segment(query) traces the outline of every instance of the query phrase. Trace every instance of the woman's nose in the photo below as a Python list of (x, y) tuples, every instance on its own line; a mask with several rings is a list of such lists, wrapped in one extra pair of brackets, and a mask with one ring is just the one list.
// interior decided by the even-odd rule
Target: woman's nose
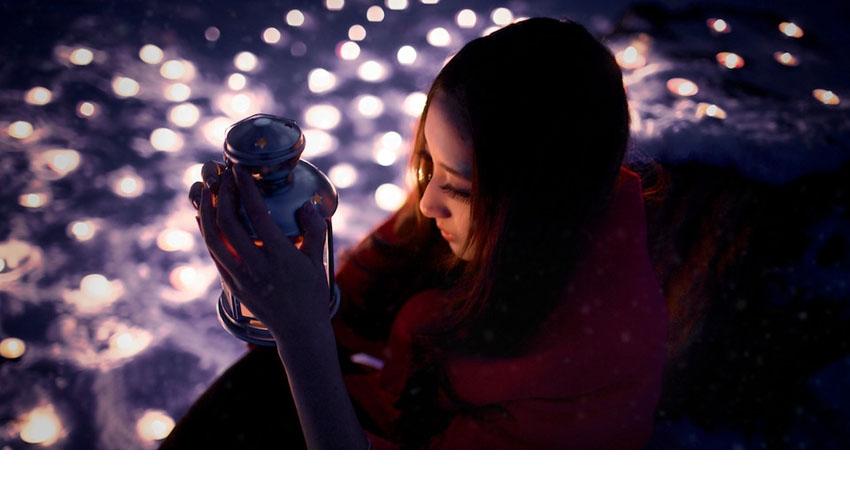
[(430, 218), (441, 218), (448, 217), (449, 212), (436, 189), (431, 181), (427, 186), (419, 202), (419, 208), (423, 215)]

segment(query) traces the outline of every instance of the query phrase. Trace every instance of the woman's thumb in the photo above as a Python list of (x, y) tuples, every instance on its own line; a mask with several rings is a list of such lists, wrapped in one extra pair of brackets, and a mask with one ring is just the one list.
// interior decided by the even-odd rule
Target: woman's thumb
[(319, 213), (317, 207), (310, 201), (306, 201), (297, 211), (297, 218), (303, 235), (303, 239), (301, 249), (318, 267), (323, 267), (324, 246), (326, 237), (327, 227), (326, 220)]

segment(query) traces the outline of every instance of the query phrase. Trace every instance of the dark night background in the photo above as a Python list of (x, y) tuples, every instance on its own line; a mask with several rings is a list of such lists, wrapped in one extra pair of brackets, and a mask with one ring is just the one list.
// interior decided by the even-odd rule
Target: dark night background
[[(672, 2), (442, 1), (432, 5), (410, 0), (404, 10), (392, 10), (383, 1), (349, 0), (336, 12), (317, 1), (184, 2), (76, 1), (0, 3), (0, 254), (0, 339), (15, 337), (27, 344), (22, 358), (0, 360), (0, 446), (7, 448), (150, 448), (208, 384), (246, 349), (214, 319), (219, 284), (201, 241), (186, 194), (196, 165), (221, 153), (216, 128), (259, 110), (294, 118), (308, 126), (308, 143), (323, 146), (304, 156), (338, 182), (342, 203), (334, 221), (337, 256), (368, 232), (397, 204), (415, 112), (410, 94), (425, 91), (447, 56), (495, 24), (490, 12), (504, 6), (516, 17), (570, 17), (584, 24), (616, 53), (637, 42), (645, 49), (646, 66), (623, 69), (633, 115), (633, 144), (627, 161), (643, 175), (653, 259), (672, 314), (671, 360), (650, 448), (850, 448), (850, 199), (850, 79), (850, 4), (779, 1)], [(164, 79), (159, 64), (145, 64), (137, 53), (147, 43), (163, 49), (164, 61), (182, 59), (194, 64), (194, 78)], [(245, 50), (257, 55), (258, 67), (242, 72), (248, 84), (238, 92), (227, 87), (236, 55)], [(354, 23), (366, 28), (358, 59), (342, 60), (336, 50)], [(688, 78), (700, 87), (695, 97), (675, 96), (665, 85), (673, 77)], [(182, 127), (169, 117), (174, 106), (187, 103), (200, 113), (197, 122)], [(80, 164), (59, 173), (49, 159), (56, 149), (75, 151)], [(136, 79), (140, 91), (129, 98), (117, 96), (111, 85), (117, 75)], [(370, 82), (358, 76), (357, 67), (369, 59), (385, 65), (384, 78)], [(192, 88), (189, 98), (175, 102), (163, 97), (163, 88), (180, 81)], [(724, 69), (714, 58), (721, 51), (737, 52), (746, 62), (741, 69)], [(308, 87), (311, 70), (326, 69), (335, 79), (327, 90)], [(51, 90), (51, 100), (42, 106), (25, 102), (26, 93), (38, 85)], [(435, 27), (444, 27), (452, 38), (447, 46), (430, 45), (425, 36)], [(91, 63), (74, 66), (67, 55), (76, 47), (94, 52)], [(400, 64), (395, 54), (402, 45), (412, 45), (419, 54), (413, 64)], [(787, 38), (776, 26), (792, 20), (805, 31), (801, 38)], [(462, 8), (476, 12), (476, 25), (463, 29), (454, 18)], [(841, 101), (829, 106), (812, 96), (815, 89), (831, 90)], [(130, 177), (145, 189), (119, 195), (116, 184)], [(773, 53), (788, 51), (800, 60), (796, 67), (778, 64)], [(723, 18), (732, 29), (726, 34), (711, 32), (707, 19)], [(382, 112), (357, 106), (365, 94), (380, 98)], [(365, 11), (374, 4), (384, 8), (383, 22), (368, 22)], [(306, 17), (302, 26), (287, 25), (286, 12), (298, 8)], [(278, 44), (264, 42), (261, 33), (272, 26), (283, 34)], [(708, 103), (723, 108), (725, 119), (703, 114)], [(80, 101), (94, 104), (94, 115), (80, 115)], [(214, 41), (204, 36), (212, 25), (221, 33)], [(84, 220), (95, 234), (71, 227)], [(37, 205), (29, 202), (29, 193), (44, 193)]]

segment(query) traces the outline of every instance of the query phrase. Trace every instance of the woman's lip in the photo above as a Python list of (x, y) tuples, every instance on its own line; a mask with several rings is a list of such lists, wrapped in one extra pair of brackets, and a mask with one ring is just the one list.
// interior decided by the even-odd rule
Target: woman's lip
[(446, 232), (441, 229), (440, 231), (442, 236), (447, 240), (451, 241), (454, 237), (454, 236)]

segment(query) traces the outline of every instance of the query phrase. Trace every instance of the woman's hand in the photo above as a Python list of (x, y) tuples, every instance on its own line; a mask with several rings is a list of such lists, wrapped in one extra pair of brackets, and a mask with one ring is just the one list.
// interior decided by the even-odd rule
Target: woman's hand
[[(237, 166), (221, 171), (221, 167), (212, 162), (206, 162), (203, 168), (204, 184), (194, 183), (190, 191), (190, 198), (199, 210), (198, 221), (202, 236), (224, 282), (255, 317), (266, 325), (279, 344), (331, 333), (329, 314), (329, 290), (323, 263), (324, 242), (327, 224), (308, 200), (295, 214), (303, 234), (303, 241), (299, 250), (273, 221), (259, 190), (250, 175)], [(238, 218), (240, 200), (261, 244), (256, 244)]]

